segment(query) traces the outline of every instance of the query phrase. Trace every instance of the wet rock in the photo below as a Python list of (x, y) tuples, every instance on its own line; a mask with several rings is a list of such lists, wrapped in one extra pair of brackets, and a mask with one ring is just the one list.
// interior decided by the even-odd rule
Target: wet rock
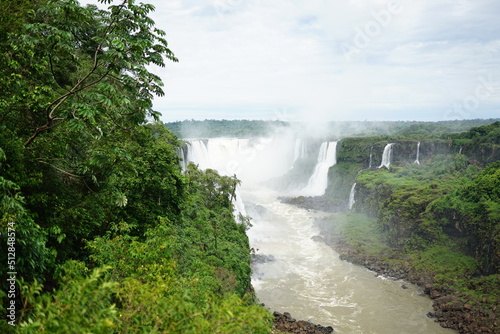
[(277, 261), (273, 255), (257, 254), (253, 254), (251, 257), (251, 259), (253, 263), (264, 263)]
[(308, 321), (298, 320), (300, 321), (295, 320), (287, 311), (282, 314), (278, 312), (274, 312), (274, 328), (285, 332), (297, 334), (329, 334), (334, 332), (334, 330), (331, 326), (327, 326), (327, 327), (312, 323)]
[(312, 240), (318, 242), (325, 242), (325, 239), (321, 236), (317, 236), (319, 235), (311, 237)]
[(280, 197), (278, 198), (281, 202), (294, 205), (305, 209), (309, 211), (310, 210), (316, 211), (317, 210), (325, 212), (338, 212), (347, 210), (344, 203), (330, 199), (325, 198), (321, 196), (315, 197), (300, 196), (298, 197)]

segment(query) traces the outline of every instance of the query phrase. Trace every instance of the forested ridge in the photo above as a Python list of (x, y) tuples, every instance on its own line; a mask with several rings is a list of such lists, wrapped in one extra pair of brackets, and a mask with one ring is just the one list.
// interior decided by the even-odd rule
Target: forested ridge
[[(347, 202), (351, 188), (355, 182), (355, 203), (348, 214), (333, 217), (331, 223), (351, 249), (347, 257), (357, 263), (367, 264), (374, 270), (391, 267), (388, 273), (407, 279), (426, 287), (426, 291), (435, 301), (436, 311), (435, 316), (446, 326), (456, 329), (461, 333), (497, 333), (499, 329), (500, 263), (500, 121), (458, 133), (425, 136), (411, 133), (389, 137), (345, 138), (338, 143), (337, 164), (330, 169), (329, 178), (330, 182), (324, 201), (339, 211), (347, 210)], [(388, 168), (380, 167), (381, 151), (387, 143), (393, 143), (392, 165)], [(420, 155), (416, 161), (417, 143)]]
[[(0, 198), (2, 303), (0, 332), (40, 333), (268, 333), (271, 325), (269, 312), (254, 302), (250, 284), (250, 251), (246, 233), (248, 220), (235, 221), (231, 199), (239, 181), (232, 177), (224, 177), (211, 170), (201, 171), (191, 164), (183, 174), (174, 148), (179, 145), (177, 138), (158, 121), (159, 113), (152, 109), (153, 96), (163, 94), (161, 80), (147, 66), (164, 66), (166, 61), (177, 61), (165, 38), (165, 32), (158, 30), (148, 15), (154, 7), (131, 0), (115, 3), (103, 0), (109, 9), (103, 11), (95, 6), (82, 7), (74, 0), (1, 1), (0, 12)], [(16, 278), (12, 284), (7, 279)]]
[(357, 137), (388, 135), (413, 137), (418, 136), (437, 137), (443, 134), (458, 133), (465, 131), (471, 128), (489, 124), (500, 119), (468, 119), (430, 122), (416, 121), (330, 121), (321, 122), (321, 128), (306, 126), (301, 122), (274, 120), (270, 121), (254, 120), (213, 120), (207, 119), (202, 121), (196, 120), (188, 120), (164, 123), (176, 135), (181, 138), (199, 138), (232, 137), (247, 138), (272, 135), (276, 132), (290, 130), (304, 137), (313, 136), (331, 136), (336, 138)]

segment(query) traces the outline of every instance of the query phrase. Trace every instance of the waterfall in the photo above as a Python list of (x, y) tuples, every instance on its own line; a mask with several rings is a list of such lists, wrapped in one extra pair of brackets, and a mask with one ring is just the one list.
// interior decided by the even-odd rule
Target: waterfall
[(415, 164), (420, 165), (419, 158), (420, 144), (420, 140), (417, 145), (417, 148), (416, 159), (414, 163)]
[(377, 168), (382, 168), (384, 165), (386, 168), (390, 168), (391, 159), (392, 155), (392, 148), (394, 144), (395, 143), (390, 143), (386, 145), (383, 152), (381, 165)]
[(372, 161), (373, 149), (373, 145), (370, 149), (369, 161), (369, 165), (368, 168), (371, 169), (372, 167)]
[(328, 179), (328, 172), (330, 167), (336, 164), (336, 151), (337, 141), (334, 142), (325, 142), (321, 145), (316, 166), (313, 174), (310, 178), (307, 185), (302, 189), (300, 191), (301, 194), (305, 196), (323, 196), (327, 187)]
[(208, 149), (203, 140), (199, 139), (189, 140), (188, 145), (187, 159), (186, 163), (191, 162), (198, 164), (199, 168), (203, 170), (211, 167), (211, 161), (210, 157), (208, 153)]
[(303, 158), (305, 155), (305, 146), (303, 142), (300, 138), (297, 138), (295, 142), (294, 152), (294, 156), (291, 168), (290, 169), (294, 167), (295, 163), (298, 159)]
[(247, 212), (238, 188), (237, 188), (235, 192), (235, 197), (233, 200), (234, 210), (233, 214), (237, 217), (238, 217), (240, 213), (243, 216), (247, 216)]
[(179, 157), (181, 159), (179, 163), (180, 163), (182, 171), (184, 172), (186, 169), (188, 161), (187, 161), (184, 149), (181, 147), (176, 147), (175, 150), (176, 153)]
[[(299, 147), (296, 149), (298, 157), (305, 152), (303, 141), (300, 143), (290, 136), (276, 136), (268, 138), (264, 137), (251, 139), (231, 138), (186, 139), (187, 142), (186, 163), (193, 162), (198, 165), (200, 169), (204, 170), (209, 168), (215, 170), (221, 175), (231, 176), (236, 175), (238, 179), (242, 181), (242, 186), (256, 184), (282, 175), (289, 171), (295, 151), (295, 147)], [(236, 192), (236, 198), (233, 203), (238, 213), (246, 215), (243, 204), (239, 195), (239, 187)]]
[(350, 192), (348, 204), (349, 210), (351, 210), (353, 205), (354, 205), (355, 201), (355, 189), (356, 183), (354, 183), (352, 187)]
[[(221, 175), (233, 175), (235, 171), (231, 168), (236, 162), (235, 158), (239, 155), (244, 154), (246, 148), (249, 141), (248, 139), (237, 139), (213, 138), (208, 140), (194, 139), (188, 141), (188, 149), (186, 163), (191, 162), (198, 164), (199, 168), (203, 170), (210, 168), (211, 169), (215, 169)], [(235, 192), (235, 197), (233, 200), (234, 214), (237, 218), (240, 214), (244, 216), (247, 215), (245, 207), (240, 195), (238, 187)]]
[(460, 146), (459, 151), (458, 155), (459, 154), (462, 154), (462, 146)]

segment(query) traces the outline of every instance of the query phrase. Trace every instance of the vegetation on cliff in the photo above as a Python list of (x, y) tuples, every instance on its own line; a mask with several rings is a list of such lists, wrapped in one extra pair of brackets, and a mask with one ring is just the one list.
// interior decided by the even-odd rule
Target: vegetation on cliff
[[(268, 311), (254, 303), (250, 285), (250, 251), (246, 234), (247, 221), (234, 221), (232, 199), (238, 179), (220, 176), (212, 170), (201, 171), (191, 164), (183, 174), (175, 150), (179, 144), (176, 137), (161, 124), (155, 122), (159, 115), (152, 107), (153, 95), (163, 95), (161, 80), (146, 68), (151, 65), (163, 66), (165, 60), (177, 61), (160, 31), (148, 16), (153, 6), (127, 0), (115, 5), (106, 0), (100, 2), (110, 5), (107, 11), (93, 6), (81, 7), (75, 0), (42, 0), (38, 1), (1, 1), (0, 30), (0, 217), (2, 251), (1, 332), (38, 333), (149, 333), (153, 332), (186, 333), (269, 333), (272, 318)], [(15, 250), (15, 260), (7, 271), (7, 248)], [(16, 272), (16, 285), (9, 285), (7, 272)], [(14, 318), (5, 317), (12, 302), (15, 306)]]
[[(361, 254), (372, 255), (388, 263), (400, 262), (397, 266), (410, 266), (420, 278), (427, 277), (418, 282), (435, 284), (434, 288), (460, 298), (468, 311), (476, 311), (475, 321), (484, 325), (482, 331), (490, 333), (497, 325), (500, 288), (499, 268), (500, 262), (500, 169), (499, 157), (500, 121), (489, 125), (473, 128), (466, 132), (439, 136), (433, 141), (425, 137), (415, 138), (421, 140), (420, 164), (415, 163), (415, 139), (409, 140), (403, 136), (388, 138), (351, 138), (340, 141), (338, 153), (338, 163), (330, 169), (330, 184), (325, 197), (333, 203), (343, 200), (345, 209), (351, 185), (356, 182), (355, 202), (352, 211), (359, 213), (345, 219), (335, 218), (331, 221), (338, 225), (344, 241)], [(379, 155), (383, 143), (394, 142), (393, 162), (390, 168), (378, 168), (378, 163), (373, 154), (372, 168), (368, 168), (370, 151), (377, 150)], [(451, 326), (464, 332), (481, 331), (478, 326), (460, 328), (457, 322)]]

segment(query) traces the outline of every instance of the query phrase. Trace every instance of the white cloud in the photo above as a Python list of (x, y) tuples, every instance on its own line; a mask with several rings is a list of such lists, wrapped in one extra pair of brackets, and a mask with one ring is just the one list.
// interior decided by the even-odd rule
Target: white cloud
[[(165, 69), (154, 69), (164, 79), (166, 96), (155, 100), (155, 108), (163, 113), (163, 120), (219, 118), (235, 119), (240, 118), (275, 119), (281, 117), (280, 110), (288, 110), (292, 117), (338, 119), (439, 119), (459, 117), (447, 111), (473, 94), (482, 77), (493, 75), (493, 80), (500, 80), (500, 40), (498, 34), (500, 23), (496, 16), (500, 11), (500, 3), (494, 0), (389, 1), (381, 0), (322, 1), (260, 0), (189, 0), (177, 1), (143, 0), (157, 6), (152, 15), (160, 28), (166, 31), (169, 45), (180, 60), (177, 64), (169, 63)], [(500, 97), (495, 92), (462, 117), (499, 117)], [(341, 45), (355, 46), (358, 52), (347, 58)]]

